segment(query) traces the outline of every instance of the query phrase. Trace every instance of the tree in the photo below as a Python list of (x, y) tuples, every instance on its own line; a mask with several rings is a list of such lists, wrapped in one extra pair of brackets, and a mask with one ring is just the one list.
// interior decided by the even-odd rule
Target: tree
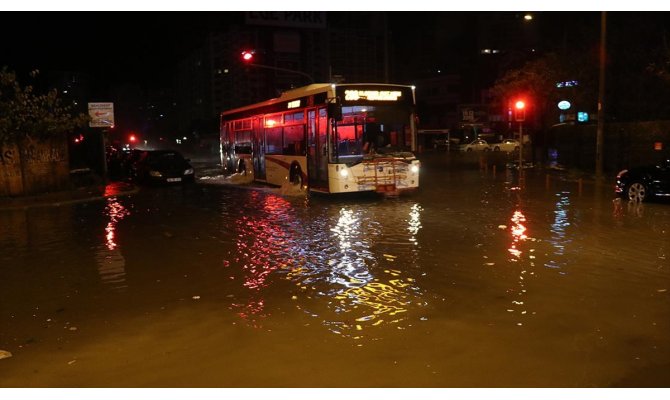
[[(25, 138), (34, 139), (47, 138), (53, 136), (65, 134), (79, 128), (83, 128), (88, 123), (88, 115), (82, 114), (74, 115), (73, 105), (65, 105), (59, 97), (56, 89), (49, 90), (46, 94), (35, 94), (33, 87), (29, 85), (24, 87), (18, 81), (14, 72), (9, 72), (6, 66), (0, 70), (0, 144), (7, 143), (17, 143)], [(40, 73), (36, 70), (30, 74), (34, 78)]]
[[(491, 93), (497, 104), (504, 112), (514, 98), (524, 98), (529, 108), (527, 115), (528, 121), (535, 129), (543, 130), (558, 122), (558, 114), (557, 103), (562, 100), (567, 100), (581, 110), (591, 112), (595, 111), (597, 88), (597, 63), (582, 55), (576, 54), (561, 56), (555, 53), (548, 53), (538, 58), (530, 61), (520, 68), (509, 70), (498, 79), (492, 89)], [(577, 86), (569, 87), (558, 87), (557, 82), (576, 82)]]

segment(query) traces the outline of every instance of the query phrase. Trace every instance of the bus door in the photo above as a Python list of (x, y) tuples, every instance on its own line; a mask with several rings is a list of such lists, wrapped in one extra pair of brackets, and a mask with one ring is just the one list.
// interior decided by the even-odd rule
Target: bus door
[(253, 120), (252, 131), (253, 129), (253, 162), (255, 179), (266, 180), (265, 159), (265, 138), (263, 126), (263, 121), (261, 117), (255, 117)]
[(321, 187), (321, 188), (328, 187), (327, 170), (327, 139), (326, 135), (327, 131), (327, 118), (326, 107), (315, 109), (309, 109), (307, 113), (308, 117), (308, 152), (307, 156), (308, 160), (308, 165), (309, 185), (316, 188)]
[(328, 134), (328, 116), (326, 107), (320, 107), (318, 110), (318, 132), (317, 136), (318, 148), (318, 167), (317, 167), (319, 179), (323, 186), (328, 187), (328, 165), (329, 153), (327, 132)]

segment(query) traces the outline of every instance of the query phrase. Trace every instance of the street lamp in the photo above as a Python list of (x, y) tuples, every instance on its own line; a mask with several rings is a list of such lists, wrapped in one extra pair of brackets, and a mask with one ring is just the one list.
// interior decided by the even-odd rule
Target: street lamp
[(285, 72), (297, 74), (301, 75), (307, 78), (310, 83), (314, 83), (314, 79), (308, 74), (301, 71), (294, 70), (266, 65), (253, 63), (252, 61), (255, 54), (255, 50), (246, 50), (241, 53), (242, 59), (245, 63), (247, 65), (255, 67), (268, 69)]

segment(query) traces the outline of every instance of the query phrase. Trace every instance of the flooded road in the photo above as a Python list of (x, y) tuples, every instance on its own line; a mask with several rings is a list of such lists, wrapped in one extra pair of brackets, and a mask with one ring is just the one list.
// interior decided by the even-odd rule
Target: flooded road
[(421, 191), (401, 198), (284, 196), (272, 191), (203, 183), (184, 187), (146, 188), (133, 195), (80, 204), (0, 212), (0, 349), (12, 354), (0, 361), (0, 387), (645, 387), (670, 386), (670, 203), (634, 205), (614, 200), (611, 186), (563, 181), (529, 169), (521, 187), (515, 175), (499, 167), (498, 172), (449, 159), (442, 153), (423, 156)]

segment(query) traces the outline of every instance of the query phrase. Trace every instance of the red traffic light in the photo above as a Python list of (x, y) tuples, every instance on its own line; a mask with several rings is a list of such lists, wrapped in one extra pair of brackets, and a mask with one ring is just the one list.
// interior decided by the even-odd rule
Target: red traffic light
[(524, 100), (516, 100), (514, 103), (514, 120), (520, 122), (524, 121), (525, 120), (526, 110), (526, 105)]
[(249, 62), (253, 59), (254, 55), (254, 51), (244, 51), (240, 54), (242, 54), (242, 58), (245, 62)]
[(137, 137), (133, 134), (132, 133), (129, 137), (129, 141), (132, 143), (135, 143), (137, 141)]

